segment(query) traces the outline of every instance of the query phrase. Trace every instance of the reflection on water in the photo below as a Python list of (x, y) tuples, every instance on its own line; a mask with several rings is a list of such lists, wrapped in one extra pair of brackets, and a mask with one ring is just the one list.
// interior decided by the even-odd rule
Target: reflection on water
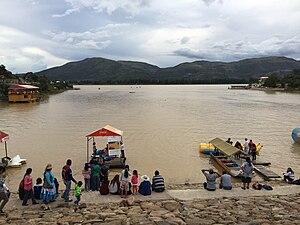
[[(0, 103), (0, 129), (10, 134), (10, 140), (8, 146), (10, 156), (20, 154), (22, 158), (27, 158), (29, 167), (33, 168), (33, 177), (41, 176), (47, 163), (52, 163), (54, 172), (59, 179), (62, 166), (68, 158), (73, 159), (73, 168), (77, 179), (82, 179), (80, 172), (86, 159), (86, 135), (95, 130), (108, 124), (124, 131), (124, 136), (127, 158), (132, 170), (137, 169), (140, 174), (152, 175), (157, 168), (169, 183), (199, 182), (205, 180), (200, 170), (211, 166), (207, 157), (199, 157), (198, 147), (200, 142), (207, 142), (215, 137), (243, 141), (246, 136), (264, 145), (261, 155), (262, 161), (271, 161), (274, 172), (281, 173), (289, 166), (299, 172), (300, 146), (293, 143), (290, 136), (292, 129), (299, 126), (300, 120), (299, 112), (300, 104), (300, 95), (284, 93), (271, 94), (260, 91), (238, 90), (228, 90), (226, 86), (211, 85), (163, 86), (148, 86), (138, 88), (130, 86), (80, 86), (80, 91), (69, 91), (49, 97), (47, 101), (35, 104), (14, 104)], [(23, 175), (25, 167), (21, 169), (14, 169), (9, 171), (11, 185), (17, 184)], [(100, 138), (96, 139), (98, 148), (106, 146), (105, 139)], [(134, 93), (129, 93), (134, 88)]]

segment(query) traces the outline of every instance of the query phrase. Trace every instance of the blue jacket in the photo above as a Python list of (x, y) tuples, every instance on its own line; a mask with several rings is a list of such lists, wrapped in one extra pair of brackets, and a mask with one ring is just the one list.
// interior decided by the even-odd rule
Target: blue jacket
[(147, 195), (151, 195), (151, 183), (148, 181), (142, 181), (139, 186), (139, 188), (138, 192), (142, 195), (146, 196)]

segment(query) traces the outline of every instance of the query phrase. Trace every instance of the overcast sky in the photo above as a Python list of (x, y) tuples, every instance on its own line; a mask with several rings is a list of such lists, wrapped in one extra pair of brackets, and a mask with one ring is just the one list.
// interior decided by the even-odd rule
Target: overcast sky
[(146, 62), (161, 67), (175, 66), (180, 63), (199, 60), (220, 61), (230, 62), (252, 57), (273, 56), (285, 56), (300, 60), (300, 0), (294, 0), (1, 0), (0, 27), (0, 64), (4, 64), (7, 69), (15, 73), (38, 71), (72, 61), (82, 60), (89, 57), (102, 57), (117, 60), (130, 60)]

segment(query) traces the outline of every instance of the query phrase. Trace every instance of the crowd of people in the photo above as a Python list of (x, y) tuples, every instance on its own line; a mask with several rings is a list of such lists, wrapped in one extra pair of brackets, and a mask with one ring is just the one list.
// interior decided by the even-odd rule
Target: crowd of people
[[(68, 159), (62, 169), (61, 176), (65, 188), (61, 196), (65, 202), (70, 202), (74, 201), (70, 197), (70, 193), (72, 182), (75, 184), (74, 191), (75, 199), (74, 204), (79, 204), (81, 200), (81, 191), (83, 190), (87, 192), (92, 191), (99, 191), (101, 195), (105, 195), (109, 194), (116, 195), (120, 195), (125, 198), (129, 195), (138, 193), (142, 195), (151, 195), (151, 191), (162, 192), (165, 190), (164, 179), (160, 174), (158, 170), (155, 171), (151, 185), (150, 178), (146, 175), (142, 175), (140, 184), (138, 171), (133, 169), (132, 175), (127, 164), (120, 174), (115, 175), (109, 182), (109, 169), (103, 161), (98, 161), (94, 159), (89, 163), (85, 163), (83, 170), (81, 172), (84, 183), (81, 181), (77, 181), (73, 176), (71, 167), (72, 163), (72, 159)], [(35, 184), (31, 175), (33, 170), (31, 168), (27, 168), (23, 177), (19, 184), (18, 194), (23, 206), (28, 206), (28, 200), (32, 199), (32, 204), (39, 204), (38, 200), (42, 200), (43, 203), (48, 204), (55, 201), (59, 195), (59, 182), (52, 172), (52, 164), (47, 164), (42, 177), (37, 178)], [(8, 201), (11, 193), (5, 183), (6, 179), (5, 167), (0, 167), (0, 214), (3, 213), (3, 208)]]
[[(239, 158), (238, 159), (241, 157), (241, 153), (247, 154), (251, 156), (252, 156), (252, 161), (256, 160), (256, 157), (259, 153), (263, 146), (263, 145), (259, 144), (261, 143), (255, 144), (252, 139), (248, 140), (248, 138), (245, 138), (244, 143), (242, 146), (241, 142), (237, 141), (236, 142), (234, 145), (234, 147), (235, 147), (240, 150), (240, 151), (235, 154), (235, 158)], [(228, 138), (226, 142), (232, 145), (233, 145), (233, 140), (232, 142), (231, 138)]]

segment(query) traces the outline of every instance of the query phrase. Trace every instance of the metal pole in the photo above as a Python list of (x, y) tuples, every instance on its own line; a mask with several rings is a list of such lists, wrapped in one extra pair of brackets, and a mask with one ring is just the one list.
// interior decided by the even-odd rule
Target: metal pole
[(87, 136), (87, 162), (89, 162), (89, 138)]
[(8, 157), (7, 146), (6, 140), (5, 142), (4, 140), (5, 146), (5, 151), (6, 157)]

